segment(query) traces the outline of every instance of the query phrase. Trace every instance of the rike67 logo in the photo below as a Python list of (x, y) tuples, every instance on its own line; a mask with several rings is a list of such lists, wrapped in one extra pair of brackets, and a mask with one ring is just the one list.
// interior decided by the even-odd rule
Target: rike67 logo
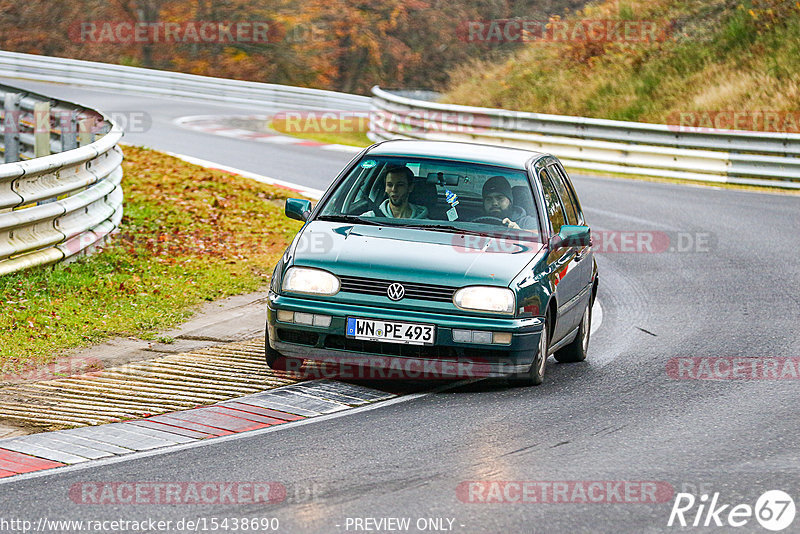
[(793, 523), (796, 512), (795, 503), (791, 496), (785, 492), (778, 490), (770, 490), (762, 494), (756, 501), (754, 507), (747, 503), (733, 504), (724, 502), (720, 499), (720, 495), (717, 491), (711, 496), (703, 493), (698, 499), (691, 493), (678, 493), (672, 507), (667, 526), (694, 527), (741, 527), (750, 524), (753, 516), (762, 527), (771, 531), (782, 531)]

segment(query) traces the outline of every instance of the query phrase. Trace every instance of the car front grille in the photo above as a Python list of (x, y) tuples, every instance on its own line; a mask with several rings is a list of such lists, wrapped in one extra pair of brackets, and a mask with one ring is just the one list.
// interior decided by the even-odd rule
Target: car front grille
[(292, 330), (281, 328), (277, 328), (277, 334), (280, 341), (295, 344), (311, 346), (315, 346), (318, 341), (318, 334), (316, 333), (296, 330)]
[[(398, 282), (402, 284), (405, 290), (405, 298), (442, 302), (452, 302), (453, 295), (457, 288), (448, 286), (403, 282)], [(341, 284), (341, 291), (369, 295), (387, 296), (387, 291), (390, 285), (396, 281), (392, 280), (386, 280), (347, 276), (340, 276)]]

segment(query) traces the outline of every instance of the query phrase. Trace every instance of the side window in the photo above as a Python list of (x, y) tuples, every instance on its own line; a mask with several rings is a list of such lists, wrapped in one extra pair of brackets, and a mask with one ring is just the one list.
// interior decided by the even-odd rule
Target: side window
[(571, 195), (569, 194), (568, 189), (563, 178), (558, 170), (556, 165), (550, 165), (548, 168), (549, 174), (553, 181), (564, 206), (567, 217), (568, 224), (575, 225), (579, 224), (578, 214)]
[(554, 187), (546, 171), (542, 170), (539, 175), (542, 185), (546, 206), (547, 213), (554, 233), (558, 233), (562, 225), (566, 224), (563, 207)]
[(565, 171), (560, 164), (552, 166), (557, 170), (558, 174), (562, 181), (568, 194), (569, 201), (572, 205), (577, 216), (577, 222), (573, 224), (583, 225), (585, 222), (581, 208), (573, 187)]

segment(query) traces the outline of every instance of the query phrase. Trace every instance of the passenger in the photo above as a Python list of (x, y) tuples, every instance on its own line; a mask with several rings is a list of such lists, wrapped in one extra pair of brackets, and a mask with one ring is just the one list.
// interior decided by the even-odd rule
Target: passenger
[(368, 217), (383, 216), (389, 218), (423, 219), (428, 217), (428, 207), (415, 205), (408, 202), (409, 195), (414, 190), (414, 173), (405, 166), (390, 166), (385, 173), (385, 192), (388, 198), (381, 203), (378, 209), (380, 213), (376, 214), (374, 209), (361, 215)]
[(502, 176), (493, 176), (486, 181), (483, 187), (482, 194), (485, 215), (474, 220), (477, 220), (487, 216), (502, 220), (502, 224), (512, 229), (538, 229), (538, 222), (534, 217), (528, 216), (523, 208), (513, 205), (512, 194), (512, 189), (507, 179)]

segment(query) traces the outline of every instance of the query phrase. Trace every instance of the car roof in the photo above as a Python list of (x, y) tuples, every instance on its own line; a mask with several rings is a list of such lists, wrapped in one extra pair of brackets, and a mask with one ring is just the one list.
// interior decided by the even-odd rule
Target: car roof
[(519, 149), (463, 142), (412, 140), (392, 140), (375, 145), (368, 150), (367, 154), (377, 156), (406, 156), (464, 161), (525, 170), (527, 164), (532, 158), (536, 159), (548, 155), (543, 153)]

